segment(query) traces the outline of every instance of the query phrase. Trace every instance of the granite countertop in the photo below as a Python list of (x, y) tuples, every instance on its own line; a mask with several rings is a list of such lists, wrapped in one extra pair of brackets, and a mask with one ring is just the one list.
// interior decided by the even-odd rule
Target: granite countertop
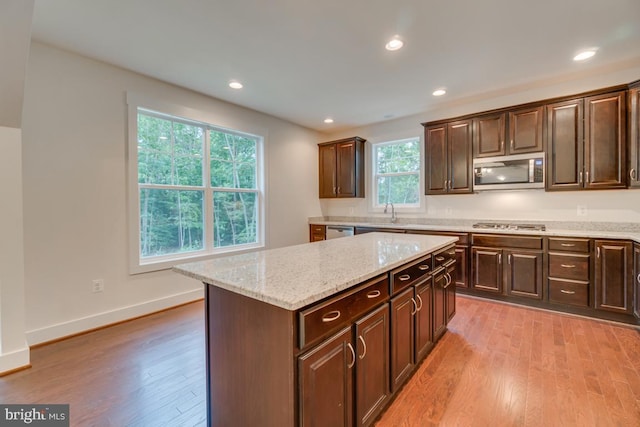
[[(487, 234), (485, 233), (501, 234), (547, 236), (555, 236), (609, 239), (619, 239), (630, 240), (640, 243), (640, 224), (632, 223), (607, 223), (585, 222), (579, 223), (544, 221), (494, 221), (484, 220), (480, 221), (466, 220), (439, 220), (431, 222), (417, 223), (400, 222), (393, 224), (388, 221), (384, 222), (372, 221), (366, 219), (350, 218), (331, 218), (327, 219), (319, 218), (309, 218), (309, 224), (354, 226), (411, 230), (442, 231)], [(476, 222), (496, 222), (531, 223), (544, 223), (547, 231), (537, 231), (506, 229), (484, 229), (471, 227)]]
[(454, 243), (458, 238), (443, 236), (432, 236), (412, 234), (368, 233), (360, 235), (219, 258), (174, 266), (174, 271), (209, 284), (292, 311), (313, 303), (401, 265)]

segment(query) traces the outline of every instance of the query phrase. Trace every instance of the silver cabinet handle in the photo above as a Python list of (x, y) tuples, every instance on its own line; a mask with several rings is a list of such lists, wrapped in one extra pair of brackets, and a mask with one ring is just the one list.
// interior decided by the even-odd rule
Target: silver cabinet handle
[(636, 180), (637, 176), (637, 172), (635, 168), (632, 168), (629, 173), (630, 175), (630, 179), (632, 180)]
[(349, 370), (350, 369), (354, 366), (356, 361), (356, 357), (354, 349), (351, 343), (347, 343), (347, 347), (348, 347), (352, 355), (352, 361), (348, 366)]
[(362, 355), (358, 356), (360, 357), (358, 358), (362, 360), (366, 355), (367, 349), (365, 341), (361, 335), (359, 335), (358, 339), (360, 340), (363, 346), (363, 351)]
[(406, 274), (399, 276), (399, 280), (401, 281), (405, 281), (410, 280), (411, 276), (409, 274)]
[(417, 311), (421, 311), (423, 307), (423, 302), (420, 296), (421, 295), (416, 295), (416, 297), (420, 304), (418, 308), (417, 307)]
[(337, 320), (340, 316), (341, 314), (339, 310), (335, 310), (325, 314), (322, 318), (322, 322), (327, 323)]
[(446, 192), (448, 189), (448, 184), (447, 186), (448, 181), (446, 179), (444, 182), (444, 188)]
[(596, 250), (596, 254), (597, 258), (600, 258), (600, 247), (597, 247)]
[(340, 194), (340, 188), (338, 185), (337, 190), (337, 194)]
[(574, 247), (575, 245), (576, 244), (562, 243), (561, 246), (566, 247)]
[(509, 254), (508, 257), (508, 264), (511, 265), (512, 258), (512, 254)]
[(334, 186), (333, 189), (333, 194), (337, 194), (337, 187)]
[(376, 298), (380, 296), (381, 294), (382, 293), (378, 290), (374, 290), (367, 293), (367, 298), (370, 299)]
[(575, 294), (575, 291), (570, 291), (562, 289), (561, 288), (561, 293), (568, 294), (572, 295)]
[(576, 266), (572, 264), (561, 264), (561, 267), (566, 268), (575, 268)]
[(428, 270), (430, 267), (429, 265), (423, 264), (423, 265), (418, 266), (419, 270), (424, 271)]
[(640, 272), (637, 277), (637, 280), (639, 284), (640, 282)]
[(578, 183), (581, 184), (582, 184), (583, 180), (583, 173), (581, 170), (579, 173), (579, 179)]
[(498, 263), (501, 264), (502, 262), (502, 254), (498, 254)]
[(586, 171), (585, 174), (585, 184), (588, 184), (589, 182), (589, 171)]
[(441, 256), (437, 256), (435, 259), (437, 260), (435, 261), (444, 261), (445, 259), (445, 258)]
[(514, 148), (514, 143), (513, 139), (511, 139), (510, 143), (510, 147), (512, 151)]
[(414, 306), (414, 308), (411, 313), (411, 315), (415, 315), (416, 314), (418, 310), (418, 306), (416, 300), (413, 298), (411, 298), (411, 300)]

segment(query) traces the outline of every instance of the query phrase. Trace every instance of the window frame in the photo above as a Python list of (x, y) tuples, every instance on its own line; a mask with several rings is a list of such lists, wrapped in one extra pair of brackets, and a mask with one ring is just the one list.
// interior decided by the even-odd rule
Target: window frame
[(420, 166), (418, 172), (404, 173), (399, 173), (396, 175), (414, 174), (418, 173), (418, 203), (414, 205), (394, 205), (395, 212), (416, 213), (421, 213), (426, 211), (426, 206), (424, 192), (424, 143), (421, 136), (405, 136), (396, 138), (377, 141), (371, 141), (369, 157), (371, 166), (369, 177), (369, 193), (371, 197), (369, 205), (369, 211), (373, 213), (380, 213), (384, 212), (384, 205), (377, 204), (378, 194), (377, 177), (378, 179), (377, 148), (381, 146), (406, 143), (412, 141), (417, 141), (418, 145)]
[[(265, 177), (266, 163), (265, 149), (266, 131), (258, 127), (249, 128), (242, 123), (235, 122), (227, 117), (228, 123), (213, 123), (224, 121), (224, 116), (213, 118), (214, 114), (160, 101), (149, 97), (127, 92), (128, 111), (127, 190), (129, 233), (129, 274), (135, 274), (168, 269), (177, 264), (198, 261), (221, 255), (244, 253), (266, 248), (266, 181)], [(152, 116), (200, 127), (204, 128), (203, 157), (203, 180), (201, 186), (151, 184), (138, 182), (138, 112)], [(141, 257), (140, 240), (141, 235), (140, 224), (140, 188), (166, 189), (180, 191), (203, 191), (203, 205), (204, 247), (200, 250), (147, 257)], [(256, 140), (256, 187), (251, 189), (243, 188), (214, 187), (211, 185), (210, 172), (211, 165), (210, 134), (212, 130), (250, 138)], [(257, 211), (256, 216), (256, 242), (222, 247), (214, 247), (214, 213), (213, 198), (215, 192), (244, 192), (256, 194)]]

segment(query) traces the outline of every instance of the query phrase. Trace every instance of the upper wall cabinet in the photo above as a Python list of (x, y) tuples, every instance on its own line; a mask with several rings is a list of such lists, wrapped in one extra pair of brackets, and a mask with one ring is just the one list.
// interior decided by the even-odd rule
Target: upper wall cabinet
[(473, 145), (474, 149), (473, 158), (487, 157), (543, 151), (543, 106), (537, 106), (481, 116), (473, 119), (474, 129)]
[(364, 197), (364, 145), (366, 141), (358, 136), (319, 144), (319, 198), (345, 198)]
[(472, 120), (469, 119), (428, 126), (425, 125), (425, 176), (426, 182), (425, 189), (426, 195), (472, 193)]
[(632, 187), (640, 187), (640, 80), (631, 85), (629, 92), (629, 98), (628, 102), (629, 106), (629, 151), (630, 155), (629, 168), (629, 185)]
[(626, 168), (626, 91), (620, 91), (560, 102), (547, 105), (547, 190), (570, 190), (616, 188), (625, 188), (627, 183)]

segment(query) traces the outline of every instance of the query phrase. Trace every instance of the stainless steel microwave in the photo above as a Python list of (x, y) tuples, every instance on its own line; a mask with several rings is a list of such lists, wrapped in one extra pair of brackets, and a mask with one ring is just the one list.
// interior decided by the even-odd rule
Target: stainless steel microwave
[(544, 188), (545, 184), (545, 158), (544, 153), (536, 153), (524, 154), (473, 159), (474, 175), (474, 191), (510, 189)]

